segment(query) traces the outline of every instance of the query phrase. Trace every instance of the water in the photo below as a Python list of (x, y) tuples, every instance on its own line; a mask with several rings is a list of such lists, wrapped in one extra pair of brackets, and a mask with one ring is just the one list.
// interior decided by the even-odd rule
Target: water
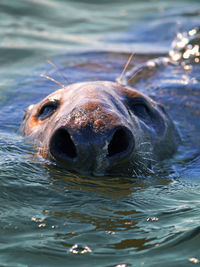
[(71, 82), (93, 80), (113, 80), (119, 76), (130, 52), (136, 51), (135, 59), (131, 66), (137, 66), (151, 58), (168, 55), (170, 47), (178, 32), (185, 32), (199, 25), (200, 5), (198, 0), (172, 1), (97, 1), (13, 0), (9, 1), (1, 0), (0, 5), (0, 108), (0, 184), (1, 188), (0, 201), (0, 266), (121, 266), (189, 266), (200, 260), (199, 242), (200, 238), (200, 175), (199, 98), (199, 64), (186, 62), (192, 69), (170, 66), (158, 70), (152, 77), (141, 81), (135, 86), (164, 103), (178, 126), (183, 140), (178, 152), (174, 157), (159, 164), (153, 176), (143, 179), (120, 177), (90, 177), (78, 175), (56, 167), (42, 159), (37, 153), (37, 149), (23, 139), (18, 132), (24, 111), (29, 104), (35, 103), (51, 92), (57, 89), (58, 85), (42, 78), (40, 73), (53, 77), (63, 84), (68, 83), (46, 60), (51, 59)]

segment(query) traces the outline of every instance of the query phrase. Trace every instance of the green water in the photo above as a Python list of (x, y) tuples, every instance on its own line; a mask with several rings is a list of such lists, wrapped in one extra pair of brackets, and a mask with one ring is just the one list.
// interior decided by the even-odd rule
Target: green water
[[(0, 200), (0, 266), (121, 266), (192, 266), (191, 257), (200, 261), (200, 144), (199, 129), (200, 92), (199, 64), (194, 64), (191, 71), (185, 71), (177, 66), (161, 70), (153, 77), (139, 83), (137, 87), (165, 104), (178, 127), (183, 141), (177, 154), (171, 159), (160, 163), (152, 177), (141, 179), (122, 177), (90, 177), (78, 175), (59, 168), (39, 157), (35, 148), (21, 137), (18, 131), (25, 110), (29, 104), (35, 103), (51, 92), (57, 89), (58, 85), (42, 78), (40, 74), (52, 76), (63, 84), (68, 83), (46, 60), (51, 59), (71, 82), (93, 80), (115, 80), (120, 74), (130, 52), (135, 51), (135, 65), (140, 64), (150, 58), (168, 55), (171, 45), (178, 32), (185, 32), (200, 25), (200, 4), (199, 0), (171, 1), (130, 1), (117, 1), (11, 0), (0, 0), (0, 185), (1, 189)], [(172, 90), (178, 94), (168, 94)]]

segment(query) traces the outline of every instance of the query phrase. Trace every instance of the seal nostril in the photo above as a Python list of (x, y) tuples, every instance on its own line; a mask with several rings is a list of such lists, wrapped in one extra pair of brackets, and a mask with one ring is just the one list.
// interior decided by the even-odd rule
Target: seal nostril
[(66, 156), (71, 159), (73, 159), (77, 157), (77, 153), (75, 145), (70, 135), (66, 129), (62, 128), (60, 129), (58, 129), (53, 136), (50, 142), (50, 150), (51, 154), (55, 157), (61, 157)]
[(126, 152), (128, 153), (129, 149), (131, 144), (133, 144), (133, 139), (130, 135), (125, 129), (121, 128), (122, 129), (117, 129), (112, 138), (108, 146), (108, 157), (111, 157), (121, 153)]

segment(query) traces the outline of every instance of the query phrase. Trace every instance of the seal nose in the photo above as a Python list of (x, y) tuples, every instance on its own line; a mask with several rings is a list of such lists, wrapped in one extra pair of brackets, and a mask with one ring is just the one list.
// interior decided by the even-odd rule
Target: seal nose
[(68, 158), (66, 159), (74, 161), (77, 157), (77, 152), (76, 147), (70, 135), (66, 129), (64, 128), (59, 128), (54, 134), (50, 141), (50, 153), (57, 159)]
[(131, 131), (124, 127), (120, 127), (116, 129), (115, 130), (109, 143), (108, 146), (108, 151), (107, 158), (109, 159), (119, 157), (119, 158), (126, 157), (132, 150), (133, 152), (134, 144), (135, 144), (133, 136), (131, 132)]
[[(74, 169), (74, 168), (83, 171), (90, 171), (96, 168), (99, 163), (100, 157), (103, 161), (107, 160), (107, 164), (115, 162), (119, 160), (127, 159), (132, 152), (134, 148), (135, 143), (134, 138), (130, 130), (122, 126), (118, 126), (107, 133), (103, 138), (96, 134), (93, 138), (89, 139), (89, 135), (79, 137), (75, 136), (71, 136), (66, 127), (62, 127), (56, 130), (50, 140), (49, 146), (49, 150), (51, 155), (54, 159), (67, 167)], [(73, 140), (76, 140), (75, 144)]]

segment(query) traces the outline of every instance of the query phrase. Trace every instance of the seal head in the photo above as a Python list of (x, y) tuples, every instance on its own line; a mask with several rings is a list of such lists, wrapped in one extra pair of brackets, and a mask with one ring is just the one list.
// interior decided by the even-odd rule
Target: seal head
[(172, 156), (176, 151), (179, 139), (179, 136), (173, 123), (165, 111), (162, 105), (156, 102), (147, 96), (127, 86), (118, 83), (106, 81), (75, 83), (58, 90), (48, 96), (38, 104), (32, 105), (26, 111), (21, 127), (24, 135), (40, 142), (40, 152), (43, 157), (54, 161), (59, 165), (73, 171), (95, 175), (119, 175), (138, 176), (150, 173), (152, 160), (161, 160)]

